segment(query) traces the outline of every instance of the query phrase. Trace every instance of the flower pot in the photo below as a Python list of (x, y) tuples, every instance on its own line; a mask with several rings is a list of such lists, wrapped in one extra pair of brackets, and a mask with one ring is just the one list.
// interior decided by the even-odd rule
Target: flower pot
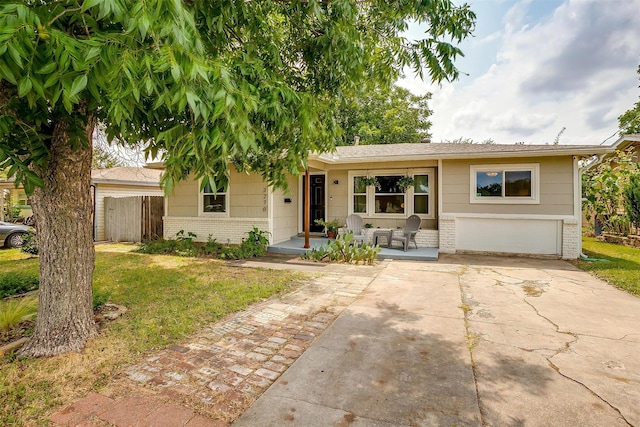
[(326, 233), (328, 238), (331, 239), (335, 239), (337, 234), (337, 232), (335, 231), (327, 231)]

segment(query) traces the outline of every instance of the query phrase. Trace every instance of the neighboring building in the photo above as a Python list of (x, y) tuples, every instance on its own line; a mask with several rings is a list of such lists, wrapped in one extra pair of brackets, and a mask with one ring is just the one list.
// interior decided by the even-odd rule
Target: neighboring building
[[(28, 198), (23, 188), (15, 188), (13, 185), (13, 181), (4, 180), (0, 179), (0, 220), (4, 220), (6, 214), (11, 215), (14, 208), (20, 217), (25, 218), (32, 215), (31, 205), (29, 205)], [(4, 184), (8, 184), (8, 186), (2, 185)]]
[[(443, 253), (469, 252), (521, 254), (559, 257), (567, 259), (578, 258), (581, 252), (581, 165), (596, 156), (602, 156), (640, 141), (639, 135), (621, 139), (611, 146), (509, 145), (443, 144), (438, 143), (375, 145), (338, 147), (336, 152), (313, 155), (309, 158), (311, 217), (310, 231), (321, 231), (312, 221), (318, 218), (345, 220), (347, 214), (356, 213), (375, 227), (388, 228), (402, 227), (410, 214), (417, 214), (424, 220), (417, 239), (419, 246), (436, 247)], [(186, 180), (177, 184), (173, 193), (165, 198), (164, 238), (173, 238), (179, 230), (194, 232), (204, 242), (210, 236), (220, 242), (239, 243), (252, 226), (270, 232), (272, 243), (283, 242), (303, 231), (303, 177), (289, 177), (290, 194), (270, 187), (258, 176), (236, 172), (231, 168), (229, 187), (215, 195), (206, 189), (201, 192), (199, 182)], [(413, 177), (414, 185), (405, 191), (397, 184), (403, 176)], [(378, 185), (363, 186), (366, 177), (376, 179)]]
[[(92, 170), (91, 186), (94, 196), (94, 240), (99, 241), (104, 240), (105, 217), (104, 202), (104, 197), (123, 197), (149, 195), (154, 196), (163, 196), (163, 191), (160, 187), (160, 178), (163, 171), (137, 167), (116, 167), (114, 168)], [(0, 191), (10, 191), (11, 203), (21, 207), (23, 218), (31, 214), (31, 209), (26, 195), (21, 187), (16, 188), (13, 180), (0, 180)]]
[(111, 197), (120, 198), (134, 196), (163, 196), (164, 194), (160, 186), (161, 170), (136, 167), (114, 167), (116, 168), (98, 169), (92, 170), (92, 177), (91, 181), (92, 185), (95, 189), (94, 198), (94, 210), (95, 214), (94, 229), (94, 239), (97, 241), (105, 240), (105, 218), (104, 197)]

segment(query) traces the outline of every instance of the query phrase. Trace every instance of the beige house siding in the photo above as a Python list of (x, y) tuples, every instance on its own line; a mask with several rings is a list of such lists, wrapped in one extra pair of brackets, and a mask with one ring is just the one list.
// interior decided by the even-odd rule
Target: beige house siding
[[(273, 222), (272, 229), (272, 233), (273, 243), (278, 243), (289, 239), (298, 233), (299, 229), (299, 221), (298, 208), (299, 204), (298, 193), (298, 179), (294, 177), (288, 177), (289, 193), (279, 189), (273, 190), (272, 195)], [(285, 203), (285, 198), (291, 201)]]
[[(259, 175), (239, 173), (232, 171), (230, 175), (229, 196), (229, 212), (227, 216), (233, 218), (268, 218), (268, 187)], [(191, 176), (185, 180), (176, 183), (173, 192), (167, 196), (167, 205), (166, 216), (173, 217), (205, 217), (210, 215), (200, 213), (199, 206), (201, 196), (199, 182)]]
[(180, 181), (176, 183), (172, 192), (166, 196), (165, 212), (165, 216), (170, 217), (198, 217), (199, 189), (198, 181), (193, 180), (191, 177), (183, 181)]
[(246, 174), (236, 172), (232, 169), (230, 176), (229, 201), (230, 207), (229, 217), (233, 218), (268, 218), (269, 188), (259, 175), (255, 174)]
[(104, 197), (110, 197), (120, 198), (124, 197), (150, 195), (151, 196), (163, 196), (163, 190), (158, 186), (141, 186), (110, 184), (94, 184), (96, 188), (95, 215), (95, 234), (97, 242), (105, 240), (105, 214)]
[(174, 238), (177, 231), (191, 232), (197, 235), (196, 241), (206, 241), (210, 236), (221, 243), (241, 243), (247, 232), (256, 227), (264, 231), (270, 232), (272, 227), (269, 217), (270, 190), (259, 175), (239, 173), (232, 169), (230, 176), (228, 195), (228, 214), (211, 214), (201, 213), (201, 193), (198, 181), (191, 177), (176, 184), (172, 193), (166, 197), (166, 213), (164, 219), (164, 238)]
[[(574, 215), (574, 205), (573, 160), (571, 156), (551, 157), (506, 159), (456, 160), (442, 160), (442, 210), (443, 214), (456, 213), (538, 215)], [(497, 164), (507, 164), (512, 165), (536, 163), (540, 165), (540, 200), (539, 204), (483, 204), (470, 202), (470, 182), (471, 176), (470, 165)]]
[[(512, 159), (442, 160), (442, 211), (439, 222), (440, 240), (440, 251), (444, 253), (467, 252), (479, 252), (548, 255), (569, 259), (578, 257), (580, 252), (579, 211), (574, 213), (579, 185), (574, 180), (576, 164), (572, 156), (554, 157), (533, 157)], [(516, 165), (520, 164), (538, 168), (539, 192), (537, 201), (524, 201), (520, 203), (471, 203), (471, 166), (484, 164)]]
[[(348, 170), (332, 170), (327, 173), (326, 186), (327, 196), (327, 218), (331, 220), (335, 218), (339, 220), (342, 223), (346, 223), (346, 218), (348, 215), (348, 187), (349, 183), (348, 178)], [(333, 183), (337, 180), (338, 184)]]

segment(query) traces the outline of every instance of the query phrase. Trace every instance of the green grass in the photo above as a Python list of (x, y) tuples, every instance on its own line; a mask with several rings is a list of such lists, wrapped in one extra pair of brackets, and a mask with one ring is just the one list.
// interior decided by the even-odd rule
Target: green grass
[[(19, 359), (9, 356), (0, 361), (0, 425), (32, 425), (46, 423), (49, 415), (56, 409), (86, 395), (91, 390), (98, 391), (105, 386), (110, 378), (118, 374), (123, 365), (136, 362), (155, 350), (166, 347), (185, 339), (205, 324), (216, 321), (232, 312), (246, 308), (250, 304), (293, 289), (304, 277), (295, 273), (280, 271), (276, 274), (266, 270), (226, 266), (219, 260), (133, 253), (134, 245), (98, 245), (96, 249), (96, 265), (94, 275), (94, 290), (109, 294), (109, 302), (125, 305), (129, 310), (123, 317), (112, 323), (88, 344), (84, 352), (43, 359)], [(38, 259), (18, 255), (17, 250), (0, 250), (0, 271), (37, 271)]]
[(577, 261), (576, 266), (581, 269), (587, 271), (628, 292), (635, 295), (640, 296), (640, 249), (619, 245), (601, 242), (594, 238), (583, 237), (583, 251), (590, 258), (605, 259), (610, 262), (596, 261)]

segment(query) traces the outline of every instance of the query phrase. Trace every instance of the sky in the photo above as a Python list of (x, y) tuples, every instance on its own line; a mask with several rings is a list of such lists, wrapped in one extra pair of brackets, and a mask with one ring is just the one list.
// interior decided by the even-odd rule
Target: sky
[[(464, 74), (457, 81), (438, 84), (420, 80), (409, 71), (399, 84), (417, 94), (433, 93), (429, 108), (433, 109), (431, 134), (433, 142), (470, 138), (477, 142), (488, 139), (507, 144), (522, 142), (529, 144), (553, 143), (562, 129), (566, 128), (559, 139), (560, 144), (609, 144), (617, 139), (617, 118), (637, 102), (640, 96), (638, 68), (640, 61), (640, 0), (470, 0), (469, 4), (477, 16), (475, 35), (459, 45), (466, 57), (457, 59), (456, 65)], [(419, 39), (424, 30), (414, 24), (405, 36)]]

